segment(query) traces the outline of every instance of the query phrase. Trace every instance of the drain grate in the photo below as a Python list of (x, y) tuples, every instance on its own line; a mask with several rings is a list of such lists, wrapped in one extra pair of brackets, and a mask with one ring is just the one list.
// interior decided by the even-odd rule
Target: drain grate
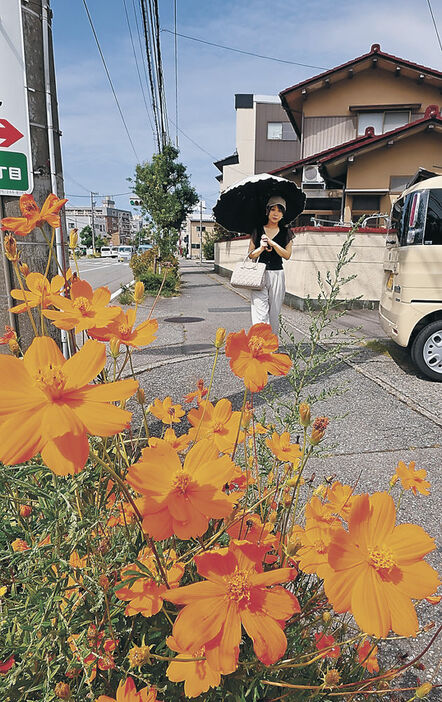
[(174, 323), (192, 323), (204, 321), (204, 318), (198, 317), (188, 317), (180, 316), (178, 317), (173, 317), (165, 318), (164, 320), (165, 322)]

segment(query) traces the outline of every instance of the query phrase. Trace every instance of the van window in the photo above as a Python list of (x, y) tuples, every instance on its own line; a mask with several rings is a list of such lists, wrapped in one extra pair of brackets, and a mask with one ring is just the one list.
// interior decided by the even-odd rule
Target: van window
[(423, 243), (428, 197), (428, 191), (418, 191), (408, 195), (403, 199), (398, 200), (393, 206), (391, 222), (391, 228), (398, 238), (399, 246), (417, 245)]
[(427, 214), (424, 243), (428, 245), (442, 245), (442, 189), (435, 189), (430, 191), (428, 202)]

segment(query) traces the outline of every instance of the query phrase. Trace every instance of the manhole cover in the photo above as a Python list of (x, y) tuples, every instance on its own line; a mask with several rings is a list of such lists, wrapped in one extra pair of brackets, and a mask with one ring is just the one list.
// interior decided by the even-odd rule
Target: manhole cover
[(179, 317), (175, 317), (165, 318), (164, 320), (165, 322), (174, 323), (191, 323), (204, 321), (204, 318), (198, 317), (187, 317), (181, 316)]

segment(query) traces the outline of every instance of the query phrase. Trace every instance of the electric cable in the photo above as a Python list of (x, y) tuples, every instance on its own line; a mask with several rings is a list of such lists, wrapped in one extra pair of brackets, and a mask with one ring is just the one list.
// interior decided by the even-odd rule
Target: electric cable
[(178, 104), (178, 57), (177, 34), (177, 0), (174, 0), (174, 34), (175, 32), (174, 41), (174, 58), (175, 80), (175, 107), (176, 147), (179, 148), (178, 131), (178, 123), (179, 125), (178, 113), (179, 109)]
[(247, 51), (212, 42), (191, 36), (175, 32), (166, 28), (162, 28), (161, 31), (166, 33), (175, 34), (180, 37), (185, 38), (190, 40), (230, 51), (264, 59), (292, 65), (322, 70), (327, 70), (326, 68), (314, 65), (276, 58)]
[(440, 48), (442, 52), (442, 44), (441, 40), (434, 15), (430, 1), (431, 0), (427, 0), (427, 2), (434, 27)]
[(82, 0), (85, 8), (91, 29), (100, 54), (107, 77), (124, 127), (136, 159), (138, 163), (140, 160), (138, 156), (131, 137), (115, 90), (101, 47), (90, 13), (86, 0)]

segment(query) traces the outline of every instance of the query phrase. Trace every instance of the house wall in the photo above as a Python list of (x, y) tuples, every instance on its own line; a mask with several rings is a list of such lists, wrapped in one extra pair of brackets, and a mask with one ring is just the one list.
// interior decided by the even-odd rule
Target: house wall
[[(305, 228), (297, 229), (293, 245), (292, 255), (289, 261), (284, 261), (284, 266), (286, 281), (286, 304), (300, 309), (304, 308), (307, 295), (314, 301), (318, 299), (319, 290), (318, 281), (318, 272), (324, 280), (328, 270), (333, 274), (336, 266), (337, 257), (348, 235), (348, 230), (333, 228)], [(354, 258), (342, 271), (345, 276), (356, 275), (355, 279), (344, 284), (338, 299), (347, 300), (361, 296), (361, 300), (354, 306), (376, 306), (380, 298), (383, 279), (383, 262), (386, 230), (361, 229), (354, 236), (354, 241), (351, 248)], [(228, 276), (238, 262), (244, 259), (247, 252), (249, 238), (242, 238), (215, 243), (215, 271)]]
[(331, 116), (349, 116), (349, 105), (377, 105), (419, 103), (423, 105), (417, 112), (424, 112), (426, 107), (430, 104), (440, 104), (440, 89), (403, 77), (396, 78), (391, 72), (378, 68), (354, 74), (354, 79), (345, 79), (337, 83), (332, 83), (330, 88), (326, 88), (309, 94), (303, 105), (304, 118), (309, 117), (326, 115)]
[(256, 142), (255, 161), (255, 173), (265, 173), (300, 158), (300, 143), (293, 129), (294, 141), (286, 140), (271, 140), (267, 139), (267, 126), (268, 122), (278, 122), (290, 124), (289, 120), (286, 113), (280, 104), (268, 103), (255, 103), (256, 115), (255, 142)]
[(254, 174), (255, 160), (255, 113), (254, 106), (250, 108), (237, 108), (236, 113), (236, 146), (239, 159), (239, 163), (225, 166), (223, 169), (223, 178), (221, 186), (221, 191), (223, 191), (235, 183), (245, 178)]

